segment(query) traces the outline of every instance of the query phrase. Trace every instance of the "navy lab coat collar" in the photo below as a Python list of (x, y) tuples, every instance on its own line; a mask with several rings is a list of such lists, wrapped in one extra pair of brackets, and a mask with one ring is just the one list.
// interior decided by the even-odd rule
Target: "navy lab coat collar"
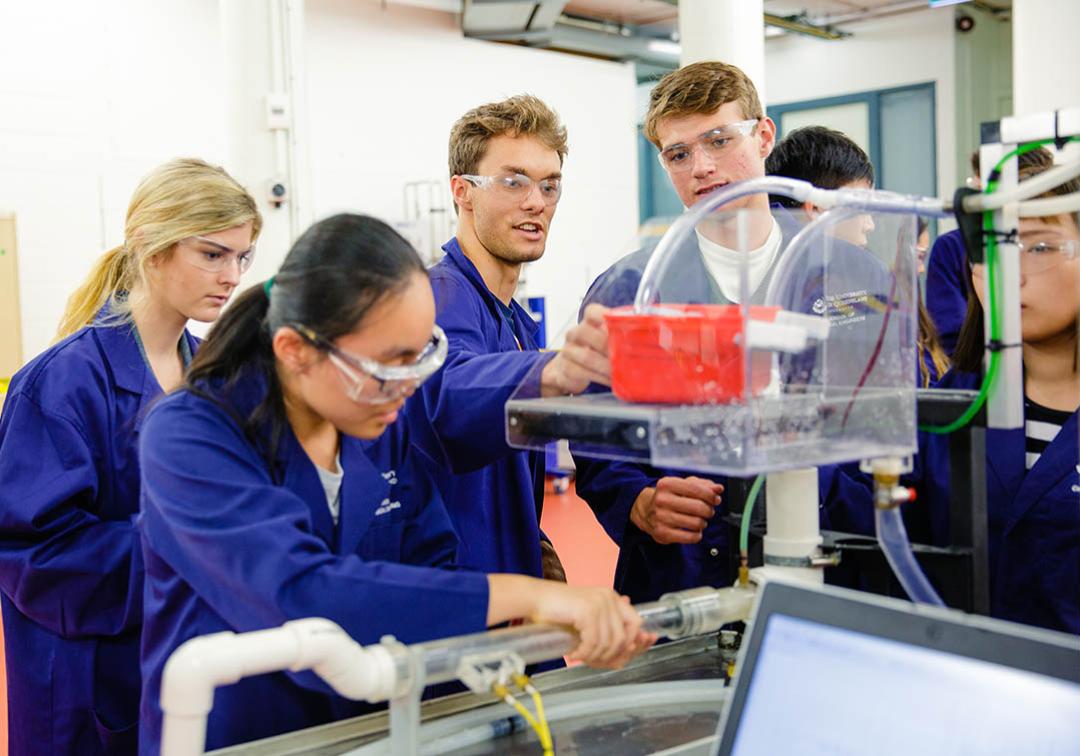
[[(499, 309), (500, 302), (487, 286), (475, 265), (464, 252), (457, 238), (453, 236), (442, 248), (451, 262), (479, 292), (491, 314), (495, 317), (501, 319), (502, 315)], [(513, 298), (509, 304), (514, 313), (515, 329), (518, 333), (527, 334), (528, 340), (534, 345), (540, 326)], [(525, 344), (521, 344), (525, 348), (529, 348)]]

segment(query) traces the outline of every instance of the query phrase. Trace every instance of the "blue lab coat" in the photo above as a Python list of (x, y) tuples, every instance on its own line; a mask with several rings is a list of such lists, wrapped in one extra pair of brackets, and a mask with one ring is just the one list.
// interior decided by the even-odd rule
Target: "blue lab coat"
[[(1078, 412), (1074, 412), (1031, 470), (1025, 470), (1025, 429), (986, 429), (986, 478), (992, 615), (1005, 619), (1080, 634), (1080, 476), (1078, 472)], [(949, 492), (948, 436), (931, 435), (921, 451), (928, 479), (923, 483), (941, 540), (947, 540)], [(982, 379), (975, 374), (952, 371), (942, 379), (940, 388), (977, 389)]]
[(437, 321), (449, 337), (449, 352), (444, 368), (425, 383), (406, 408), (415, 443), (432, 464), (437, 484), (460, 540), (459, 565), (482, 572), (517, 573), (541, 577), (540, 523), (543, 498), (544, 460), (541, 453), (511, 449), (506, 442), (505, 405), (525, 379), (538, 380), (541, 369), (555, 354), (537, 352), (537, 325), (521, 306), (511, 301), (512, 326), (500, 309), (501, 305), (454, 238), (444, 245), (445, 257), (429, 270), (437, 307)]
[(969, 286), (969, 272), (966, 253), (961, 234), (957, 229), (937, 237), (933, 245), (926, 269), (926, 307), (938, 331), (942, 345), (948, 355), (953, 355), (962, 325), (966, 315)]
[[(639, 493), (665, 476), (682, 477), (693, 474), (627, 462), (593, 459), (575, 453), (578, 494), (589, 504), (601, 525), (620, 548), (615, 575), (615, 588), (636, 602), (654, 600), (664, 593), (702, 585), (723, 586), (735, 579), (728, 562), (728, 527), (721, 516), (730, 506), (740, 513), (744, 502), (733, 500), (729, 492), (696, 545), (659, 544), (630, 522), (629, 515)], [(889, 273), (869, 252), (838, 240), (832, 240), (828, 261), (828, 284), (824, 275), (825, 259), (818, 250), (811, 250), (795, 276), (789, 280), (780, 295), (798, 311), (829, 313), (833, 317), (852, 314), (879, 317), (868, 304), (824, 301), (825, 294), (843, 294), (848, 279), (880, 297), (889, 293)], [(873, 516), (867, 479), (851, 467), (823, 466), (819, 471), (819, 495), (822, 528), (865, 534), (873, 534)], [(697, 250), (681, 249), (677, 261), (669, 267), (659, 287), (660, 302), (709, 303), (724, 301)], [(632, 303), (653, 248), (645, 248), (624, 258), (593, 282), (581, 308), (594, 302), (613, 307)], [(786, 243), (802, 228), (793, 215), (776, 207), (772, 208)], [(797, 356), (780, 361), (782, 369), (789, 375), (813, 369)], [(752, 303), (762, 302), (776, 267), (776, 262), (753, 295)], [(839, 344), (847, 335), (841, 330), (829, 337)], [(732, 489), (725, 476), (706, 476)], [(865, 352), (868, 345), (860, 343), (853, 346)]]
[[(158, 752), (161, 723), (159, 697), (163, 668), (170, 654), (189, 638), (222, 631), (244, 632), (275, 627), (303, 617), (324, 617), (336, 622), (360, 644), (377, 643), (385, 633), (409, 643), (484, 630), (488, 603), (486, 576), (433, 567), (452, 567), (457, 544), (445, 511), (429, 477), (411, 452), (406, 425), (400, 420), (374, 441), (341, 436), (340, 522), (335, 528), (317, 470), (287, 426), (270, 465), (236, 421), (248, 415), (265, 393), (262, 379), (249, 378), (218, 402), (183, 391), (163, 399), (148, 417), (140, 448), (143, 471), (143, 509), (139, 523), (146, 566), (145, 623), (142, 642), (143, 697), (140, 753)], [(207, 748), (216, 748), (303, 728), (362, 713), (367, 706), (338, 697), (312, 673), (276, 673), (249, 678), (218, 690), (208, 724)], [(261, 447), (267, 447), (268, 430), (257, 437)]]
[[(142, 591), (143, 569), (133, 518), (138, 511), (139, 481), (137, 446), (146, 407), (162, 392), (128, 325), (86, 327), (40, 354), (13, 377), (0, 420), (0, 572), (9, 705), (9, 746), (11, 754), (122, 754), (136, 751), (139, 690), (138, 642), (143, 613)], [(185, 333), (190, 352), (197, 340)]]

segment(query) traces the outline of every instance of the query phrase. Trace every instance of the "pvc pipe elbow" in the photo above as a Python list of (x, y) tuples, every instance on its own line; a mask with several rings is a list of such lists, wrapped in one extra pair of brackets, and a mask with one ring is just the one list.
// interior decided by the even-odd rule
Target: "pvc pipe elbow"
[(207, 715), (212, 710), (214, 693), (216, 686), (236, 682), (240, 676), (240, 663), (234, 651), (236, 633), (226, 631), (211, 635), (192, 638), (180, 646), (167, 660), (163, 673), (160, 706), (165, 713), (186, 717)]
[(311, 669), (339, 694), (352, 700), (382, 701), (392, 697), (397, 678), (396, 669), (391, 653), (382, 645), (365, 649), (348, 635), (334, 622), (321, 618), (310, 618), (287, 623), (283, 626), (296, 637), (298, 652), (290, 668), (295, 671)]

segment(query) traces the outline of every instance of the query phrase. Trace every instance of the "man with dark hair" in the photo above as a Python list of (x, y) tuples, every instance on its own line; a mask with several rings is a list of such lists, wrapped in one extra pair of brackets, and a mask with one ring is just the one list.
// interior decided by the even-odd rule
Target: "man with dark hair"
[[(803, 180), (825, 189), (852, 188), (872, 188), (875, 180), (874, 167), (867, 154), (856, 143), (843, 133), (823, 126), (808, 126), (791, 131), (776, 146), (765, 162), (766, 174)], [(788, 207), (798, 207), (802, 204), (791, 198), (780, 195), (770, 195), (770, 202)]]
[(544, 493), (544, 463), (540, 454), (509, 449), (505, 439), (504, 405), (525, 377), (537, 376), (540, 392), (549, 396), (583, 391), (590, 382), (608, 379), (593, 367), (607, 359), (592, 352), (599, 325), (590, 319), (568, 332), (563, 350), (542, 353), (537, 349), (535, 321), (513, 298), (523, 264), (542, 257), (562, 187), (562, 164), (567, 151), (567, 134), (556, 113), (535, 96), (524, 95), (470, 109), (452, 128), (449, 145), (449, 171), (458, 220), (457, 235), (444, 245), (445, 257), (429, 271), (437, 307), (437, 321), (449, 338), (449, 353), (444, 367), (405, 406), (417, 445), (433, 464), (438, 485), (460, 540), (458, 565), (482, 572), (514, 573), (565, 579), (554, 549), (538, 528)]

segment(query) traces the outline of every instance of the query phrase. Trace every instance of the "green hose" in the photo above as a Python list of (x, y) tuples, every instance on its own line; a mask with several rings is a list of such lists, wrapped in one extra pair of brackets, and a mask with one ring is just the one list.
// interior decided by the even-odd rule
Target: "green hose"
[(740, 557), (745, 560), (748, 556), (748, 551), (749, 529), (753, 508), (765, 479), (764, 473), (756, 477), (751, 487), (745, 504), (740, 526), (740, 538), (739, 543), (740, 553)]
[[(983, 215), (983, 230), (987, 232), (986, 239), (986, 258), (987, 278), (989, 294), (990, 341), (1000, 343), (1001, 338), (1000, 313), (998, 307), (995, 281), (997, 273), (997, 240), (993, 232), (993, 211), (986, 211)], [(991, 351), (988, 367), (981, 384), (977, 397), (959, 418), (945, 426), (919, 426), (920, 430), (938, 434), (952, 433), (968, 424), (984, 405), (998, 374), (1000, 359), (1000, 351)], [(1050, 139), (1023, 144), (1000, 158), (990, 175), (995, 176), (1010, 159), (1034, 150), (1055, 141)], [(998, 181), (993, 179), (988, 181), (984, 194), (991, 195), (998, 189)], [(1069, 141), (1080, 141), (1080, 137), (1072, 137)]]

